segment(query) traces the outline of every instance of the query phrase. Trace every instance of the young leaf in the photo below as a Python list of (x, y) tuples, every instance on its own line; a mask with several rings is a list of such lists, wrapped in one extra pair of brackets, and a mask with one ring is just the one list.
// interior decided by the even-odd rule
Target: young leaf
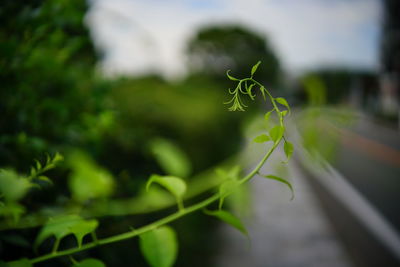
[(150, 266), (155, 267), (171, 267), (175, 262), (177, 256), (178, 250), (178, 243), (175, 232), (172, 228), (167, 226), (161, 227), (140, 235), (139, 243), (141, 251)]
[(214, 211), (204, 210), (204, 212), (208, 215), (214, 216), (227, 223), (232, 226), (238, 230), (246, 236), (248, 236), (248, 233), (242, 222), (241, 223), (240, 219), (235, 216), (227, 211), (222, 210), (218, 210)]
[(264, 118), (264, 120), (267, 124), (269, 122), (270, 116), (273, 111), (272, 109), (271, 111), (270, 111), (266, 113), (265, 112)]
[(254, 84), (252, 84), (247, 88), (247, 92), (252, 100), (256, 99), (255, 98), (255, 95), (252, 94), (252, 91), (253, 87), (257, 84), (252, 83)]
[(146, 185), (146, 190), (148, 191), (152, 183), (154, 183), (154, 182), (159, 184), (169, 191), (171, 194), (175, 196), (179, 210), (183, 209), (183, 202), (182, 200), (187, 188), (186, 184), (184, 180), (180, 178), (172, 176), (166, 176), (152, 175), (148, 181)]
[(280, 139), (283, 135), (284, 131), (284, 127), (280, 125), (276, 125), (276, 126), (272, 128), (269, 132), (269, 134), (271, 138), (271, 140), (275, 142)]
[(265, 134), (262, 134), (258, 136), (253, 139), (254, 142), (259, 143), (263, 143), (271, 140), (271, 138)]
[(235, 191), (238, 187), (239, 185), (239, 181), (236, 179), (227, 179), (225, 182), (220, 185), (219, 190), (220, 197), (219, 202), (219, 209), (221, 209), (225, 198), (231, 193)]
[(166, 176), (152, 175), (148, 181), (146, 185), (146, 190), (150, 190), (149, 189), (152, 183), (154, 183), (154, 182), (159, 184), (165, 188), (170, 192), (177, 198), (182, 198), (186, 191), (186, 184), (184, 180), (180, 178), (172, 176)]
[(251, 76), (253, 76), (257, 70), (261, 62), (262, 61), (259, 61), (252, 67), (251, 72)]
[(52, 162), (55, 163), (57, 163), (64, 160), (64, 157), (59, 153), (57, 151), (53, 158)]
[(75, 235), (79, 246), (81, 245), (82, 239), (84, 236), (92, 232), (97, 228), (98, 224), (97, 220), (85, 220), (80, 217), (76, 215), (66, 215), (51, 219), (48, 223), (44, 225), (35, 241), (34, 246), (36, 248), (46, 239), (54, 235), (57, 241), (58, 242), (67, 235), (71, 234)]
[(73, 264), (71, 267), (106, 267), (106, 265), (101, 261), (97, 259), (91, 258), (86, 258), (88, 259), (83, 259), (85, 260)]
[(229, 74), (230, 70), (229, 69), (226, 73), (227, 77), (231, 80), (234, 81), (241, 81), (239, 79), (235, 78)]
[(98, 225), (98, 221), (96, 220), (90, 220), (84, 221), (86, 220), (80, 220), (74, 225), (70, 227), (70, 230), (74, 235), (77, 241), (78, 245), (78, 247), (82, 247), (82, 243), (83, 237), (90, 233), (94, 232)]
[(275, 101), (284, 106), (288, 109), (288, 110), (290, 114), (290, 107), (287, 101), (285, 101), (287, 100), (281, 97), (277, 97), (279, 98), (275, 98)]
[(72, 172), (69, 177), (69, 187), (72, 193), (72, 197), (79, 202), (84, 202), (90, 199), (97, 198), (104, 198), (110, 196), (114, 190), (114, 180), (112, 174), (107, 170), (98, 165), (88, 154), (80, 151), (73, 151), (69, 157), (69, 164), (72, 170)]
[(286, 180), (277, 176), (273, 175), (261, 175), (262, 177), (278, 181), (288, 186), (290, 190), (292, 195), (291, 200), (295, 199), (294, 198), (294, 191), (292, 185)]
[(192, 167), (189, 159), (185, 152), (172, 142), (165, 139), (160, 138), (156, 138), (151, 141), (150, 145), (150, 149), (152, 153), (160, 165), (167, 174), (180, 177), (186, 177), (190, 175)]
[(287, 141), (285, 141), (284, 146), (284, 151), (288, 161), (291, 157), (293, 153), (294, 147), (293, 149), (293, 144)]
[(281, 113), (283, 117), (287, 115), (288, 113), (288, 111), (286, 110), (279, 112)]
[[(7, 262), (5, 266), (8, 267), (31, 267), (33, 266), (31, 262), (27, 258), (23, 258), (15, 261), (9, 262)], [(0, 266), (4, 266), (2, 265), (0, 265)]]

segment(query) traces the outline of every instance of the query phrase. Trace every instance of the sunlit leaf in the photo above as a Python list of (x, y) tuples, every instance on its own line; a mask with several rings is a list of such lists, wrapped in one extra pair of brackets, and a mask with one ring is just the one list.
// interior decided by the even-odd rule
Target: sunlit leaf
[(89, 199), (106, 197), (110, 196), (113, 192), (114, 186), (114, 181), (112, 175), (106, 170), (97, 165), (90, 157), (82, 152), (76, 151), (69, 156), (69, 164), (72, 168), (72, 172), (69, 178), (69, 186), (72, 193), (73, 198), (79, 202), (83, 202)]
[(59, 153), (57, 151), (52, 160), (53, 163), (57, 163), (64, 160), (64, 157)]
[(219, 209), (221, 209), (225, 198), (236, 190), (239, 186), (239, 180), (237, 179), (228, 179), (220, 185), (219, 190), (220, 197), (219, 204)]
[(70, 227), (70, 230), (75, 237), (77, 241), (79, 247), (83, 246), (82, 245), (82, 241), (84, 237), (85, 236), (95, 231), (95, 230), (98, 226), (98, 221), (96, 220), (81, 220), (74, 225)]
[(214, 211), (204, 210), (204, 212), (208, 215), (214, 216), (227, 223), (235, 228), (245, 235), (248, 236), (248, 233), (242, 222), (241, 223), (240, 219), (235, 216), (227, 211), (223, 210), (218, 210)]
[(88, 258), (76, 263), (71, 266), (72, 267), (105, 267), (106, 265), (101, 261), (97, 259), (92, 258)]
[(221, 177), (223, 181), (224, 180), (229, 180), (227, 179), (238, 180), (239, 178), (240, 173), (241, 171), (241, 167), (238, 165), (234, 165), (236, 166), (231, 167), (228, 171), (224, 169), (219, 168), (217, 169), (216, 170), (217, 175)]
[(148, 181), (146, 185), (146, 189), (148, 190), (152, 183), (157, 183), (164, 187), (165, 188), (170, 192), (177, 198), (182, 198), (186, 191), (186, 184), (184, 180), (180, 178), (172, 176), (168, 176), (152, 175)]
[(67, 235), (72, 234), (76, 237), (78, 245), (80, 246), (82, 242), (83, 237), (88, 234), (92, 232), (97, 228), (98, 224), (97, 220), (85, 220), (80, 217), (76, 215), (66, 215), (50, 219), (48, 223), (44, 225), (35, 241), (34, 246), (37, 247), (46, 239), (53, 236), (59, 241)]
[(253, 76), (257, 70), (261, 62), (262, 61), (259, 61), (252, 67), (251, 72), (251, 76)]
[(230, 70), (229, 69), (226, 73), (227, 77), (231, 80), (234, 81), (241, 81), (239, 79), (235, 78), (229, 74)]
[(178, 206), (179, 210), (183, 208), (183, 204), (182, 200), (187, 188), (186, 184), (184, 180), (180, 178), (172, 176), (166, 176), (152, 175), (148, 181), (146, 185), (146, 190), (148, 191), (152, 183), (157, 183), (162, 186), (166, 189), (173, 195), (175, 196)]
[(270, 111), (266, 113), (265, 113), (264, 117), (264, 121), (267, 123), (269, 123), (270, 116), (273, 111), (272, 109), (271, 111)]
[(239, 183), (239, 177), (241, 169), (239, 165), (235, 165), (228, 171), (227, 171), (223, 169), (218, 169), (216, 170), (217, 174), (221, 177), (223, 181), (219, 187), (219, 192), (220, 196), (219, 203), (219, 208), (221, 209), (225, 198), (231, 193), (235, 191), (238, 187)]
[(271, 138), (265, 134), (262, 134), (258, 136), (253, 139), (254, 142), (259, 143), (263, 143), (271, 140)]
[(273, 175), (260, 175), (263, 177), (274, 180), (278, 181), (284, 184), (289, 187), (290, 190), (292, 195), (291, 200), (294, 198), (294, 191), (292, 186), (291, 183), (290, 183), (286, 180), (277, 176)]
[(283, 135), (284, 131), (284, 127), (280, 125), (277, 125), (273, 127), (269, 132), (269, 134), (271, 138), (271, 140), (275, 142), (279, 140)]
[(191, 171), (191, 164), (189, 159), (185, 153), (177, 146), (173, 143), (164, 139), (158, 138), (153, 140), (150, 144), (150, 148), (153, 154), (160, 165), (166, 173), (166, 174), (181, 177), (186, 177), (190, 175)]
[(285, 141), (284, 146), (284, 151), (288, 161), (291, 157), (293, 153), (294, 147), (293, 149), (293, 144), (288, 141)]
[(284, 106), (288, 109), (288, 110), (290, 114), (290, 107), (287, 101), (285, 101), (287, 100), (281, 97), (277, 97), (279, 98), (275, 98), (275, 101)]
[(171, 267), (175, 262), (177, 256), (178, 250), (178, 243), (175, 232), (172, 228), (167, 226), (162, 227), (158, 228), (140, 235), (139, 243), (141, 251), (150, 266), (155, 267)]
[(10, 169), (0, 169), (0, 193), (6, 200), (11, 202), (19, 200), (25, 196), (31, 186), (31, 184), (28, 179), (17, 174), (14, 170)]
[(9, 262), (6, 263), (6, 267), (31, 267), (33, 266), (31, 262), (27, 258), (23, 258), (15, 261)]

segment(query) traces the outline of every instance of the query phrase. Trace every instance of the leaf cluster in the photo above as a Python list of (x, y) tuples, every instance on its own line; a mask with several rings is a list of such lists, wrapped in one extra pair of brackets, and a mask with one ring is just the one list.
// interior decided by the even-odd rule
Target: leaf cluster
[[(178, 255), (178, 238), (173, 228), (167, 224), (201, 209), (207, 215), (214, 217), (230, 225), (248, 237), (248, 232), (239, 218), (224, 208), (224, 200), (233, 194), (241, 186), (257, 175), (262, 167), (282, 141), (287, 160), (293, 155), (293, 144), (286, 139), (285, 134), (284, 118), (290, 114), (290, 108), (286, 100), (280, 97), (274, 98), (267, 89), (253, 78), (260, 64), (258, 61), (251, 69), (250, 78), (238, 79), (227, 73), (228, 79), (237, 82), (236, 90), (228, 90), (233, 97), (228, 103), (232, 104), (229, 111), (244, 111), (245, 106), (240, 97), (245, 95), (254, 101), (255, 95), (253, 89), (258, 87), (265, 100), (269, 100), (273, 108), (263, 116), (268, 123), (272, 114), (278, 118), (278, 123), (269, 128), (266, 132), (254, 138), (254, 143), (271, 143), (264, 156), (253, 170), (243, 177), (240, 168), (236, 166), (229, 170), (218, 169), (217, 173), (223, 180), (216, 193), (190, 206), (185, 206), (184, 201), (188, 190), (188, 186), (184, 178), (191, 171), (180, 151), (163, 140), (155, 140), (153, 144), (153, 152), (159, 162), (171, 175), (152, 174), (145, 185), (147, 191), (152, 190), (155, 184), (167, 191), (175, 200), (178, 208), (176, 212), (151, 223), (130, 231), (98, 240), (95, 232), (99, 225), (99, 221), (95, 219), (85, 219), (76, 214), (66, 215), (49, 219), (41, 229), (34, 244), (36, 250), (48, 237), (54, 240), (52, 252), (32, 259), (21, 259), (17, 261), (6, 263), (10, 266), (28, 266), (57, 257), (66, 256), (101, 245), (117, 242), (139, 236), (139, 247), (148, 264), (153, 267), (169, 267), (173, 266)], [(79, 202), (110, 195), (114, 184), (112, 177), (104, 170), (78, 152), (72, 160), (67, 161), (73, 170), (71, 175), (70, 184), (74, 199)], [(41, 174), (57, 166), (55, 165), (63, 159), (61, 155), (57, 154), (52, 158), (48, 157), (43, 165), (38, 161), (31, 169), (29, 177), (20, 177), (14, 172), (0, 172), (0, 185), (8, 183), (13, 184), (17, 190), (13, 191), (9, 188), (1, 191), (3, 199), (7, 202), (15, 203), (25, 195), (34, 180), (50, 181)], [(62, 239), (70, 234), (76, 237), (77, 247), (59, 251), (59, 246)], [(85, 259), (79, 262), (71, 258), (72, 266), (90, 266), (99, 267), (106, 265), (97, 259)], [(261, 175), (284, 184), (291, 190), (293, 196), (293, 187), (288, 181), (275, 175)], [(92, 240), (83, 244), (84, 237), (90, 234)], [(211, 209), (214, 202), (218, 202), (218, 209)], [(154, 144), (161, 144), (158, 149)]]

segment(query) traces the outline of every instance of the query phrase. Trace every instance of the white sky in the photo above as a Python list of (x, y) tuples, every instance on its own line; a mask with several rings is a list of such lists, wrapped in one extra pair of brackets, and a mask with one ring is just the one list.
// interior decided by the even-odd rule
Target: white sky
[(185, 64), (184, 49), (187, 42), (201, 26), (220, 23), (240, 23), (263, 35), (267, 36), (285, 69), (290, 72), (297, 72), (320, 66), (341, 66), (377, 69), (379, 65), (379, 43), (381, 8), (379, 0), (111, 0), (90, 0), (91, 6), (86, 18), (97, 48), (105, 54), (100, 66), (107, 75), (139, 75), (154, 71), (158, 71), (168, 77), (178, 77), (185, 73)]

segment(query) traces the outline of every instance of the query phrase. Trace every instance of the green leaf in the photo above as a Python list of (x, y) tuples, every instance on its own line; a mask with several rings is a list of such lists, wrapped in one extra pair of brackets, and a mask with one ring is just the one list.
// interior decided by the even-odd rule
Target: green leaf
[(84, 237), (85, 236), (95, 231), (95, 230), (98, 226), (98, 221), (96, 220), (90, 220), (84, 221), (86, 220), (81, 220), (74, 225), (70, 227), (70, 230), (75, 237), (77, 241), (78, 245), (78, 247), (81, 247), (82, 245), (82, 241)]
[(178, 250), (178, 243), (175, 232), (171, 227), (167, 226), (161, 227), (140, 235), (139, 243), (141, 251), (150, 266), (155, 267), (171, 267), (175, 262), (177, 256)]
[(161, 185), (174, 195), (177, 198), (182, 198), (186, 191), (186, 184), (184, 180), (180, 178), (172, 176), (166, 176), (152, 175), (146, 185), (146, 189), (147, 191), (153, 182), (157, 183)]
[(251, 71), (251, 75), (252, 77), (257, 70), (261, 62), (262, 61), (258, 61), (252, 68)]
[(33, 266), (31, 262), (27, 258), (23, 258), (15, 261), (9, 262), (6, 263), (6, 267), (31, 267)]
[(69, 178), (69, 187), (72, 193), (72, 197), (79, 202), (84, 202), (90, 199), (99, 198), (104, 198), (109, 196), (113, 193), (114, 185), (114, 180), (110, 172), (96, 164), (88, 155), (82, 152), (78, 151), (74, 151), (69, 157), (69, 164), (72, 169), (72, 172)]
[(219, 187), (219, 192), (220, 196), (219, 203), (219, 208), (221, 209), (225, 198), (231, 193), (237, 189), (239, 184), (239, 177), (241, 170), (240, 166), (236, 165), (235, 165), (228, 171), (222, 169), (218, 169), (216, 170), (217, 174), (221, 177), (223, 181)]
[(287, 101), (285, 101), (287, 100), (281, 97), (277, 97), (279, 98), (275, 98), (275, 101), (284, 106), (288, 109), (288, 110), (290, 114), (290, 107)]
[(238, 180), (241, 171), (241, 167), (238, 165), (234, 165), (236, 166), (231, 167), (229, 171), (227, 171), (223, 169), (220, 168), (216, 169), (216, 173), (222, 178), (222, 180), (232, 179), (233, 180)]
[(235, 216), (227, 211), (223, 210), (218, 210), (214, 211), (204, 210), (204, 212), (208, 215), (214, 216), (227, 223), (232, 226), (238, 230), (246, 236), (248, 236), (248, 233), (242, 222), (241, 223), (240, 219)]
[(28, 179), (17, 174), (14, 170), (10, 169), (0, 169), (0, 193), (6, 201), (12, 202), (17, 201), (23, 198), (26, 194), (31, 186), (31, 184)]
[(229, 79), (233, 81), (241, 81), (239, 79), (235, 78), (229, 74), (230, 70), (227, 70), (226, 74)]
[(64, 160), (64, 157), (59, 153), (57, 151), (53, 158), (52, 162), (55, 163), (57, 163)]
[(253, 88), (256, 84), (254, 84), (254, 83), (250, 85), (247, 89), (247, 91), (251, 99), (254, 100), (255, 99), (255, 95), (252, 94), (252, 90)]
[(97, 220), (85, 220), (80, 217), (76, 215), (66, 215), (50, 219), (48, 223), (43, 226), (38, 236), (35, 241), (34, 247), (37, 248), (43, 241), (52, 236), (54, 236), (58, 242), (67, 235), (72, 234), (76, 237), (78, 245), (81, 246), (82, 240), (84, 236), (92, 232), (97, 228), (98, 224)]
[(181, 177), (188, 177), (191, 172), (191, 163), (188, 157), (178, 146), (171, 142), (167, 140), (159, 138), (156, 138), (150, 142), (150, 149), (159, 164), (166, 173), (170, 175)]
[(228, 179), (220, 185), (219, 190), (220, 197), (219, 204), (219, 209), (221, 209), (225, 198), (236, 190), (239, 186), (239, 180), (235, 179)]
[(92, 258), (88, 258), (76, 263), (71, 266), (72, 267), (106, 267), (106, 265), (101, 261), (97, 259)]
[(293, 153), (294, 148), (292, 143), (288, 142), (290, 141), (285, 141), (284, 146), (284, 151), (288, 161), (291, 157)]
[(270, 111), (266, 113), (265, 113), (264, 117), (264, 121), (267, 123), (269, 123), (270, 116), (273, 111), (272, 109), (271, 111)]
[(271, 140), (275, 142), (279, 140), (283, 135), (284, 131), (284, 127), (280, 125), (277, 125), (273, 127), (269, 132), (269, 134), (271, 138)]
[(51, 184), (53, 184), (53, 182), (46, 176), (40, 175), (42, 176), (38, 176), (37, 178), (38, 180), (47, 182)]
[(263, 143), (269, 141), (271, 141), (271, 138), (265, 134), (262, 134), (253, 139), (254, 142), (259, 143)]
[(273, 175), (260, 175), (263, 177), (274, 180), (278, 181), (288, 186), (290, 190), (292, 195), (291, 200), (295, 199), (294, 198), (294, 191), (292, 185), (286, 180), (277, 176)]
[(186, 184), (184, 180), (180, 178), (172, 176), (166, 176), (152, 175), (148, 181), (146, 185), (146, 190), (148, 191), (152, 183), (154, 183), (154, 182), (159, 184), (169, 191), (172, 195), (174, 195), (177, 201), (178, 206), (179, 210), (183, 208), (183, 205), (182, 200), (187, 188)]
[(37, 160), (35, 160), (36, 164), (36, 170), (38, 170), (42, 169), (42, 167), (41, 163)]
[(279, 112), (281, 113), (283, 117), (287, 115), (288, 113), (288, 111), (286, 110)]

